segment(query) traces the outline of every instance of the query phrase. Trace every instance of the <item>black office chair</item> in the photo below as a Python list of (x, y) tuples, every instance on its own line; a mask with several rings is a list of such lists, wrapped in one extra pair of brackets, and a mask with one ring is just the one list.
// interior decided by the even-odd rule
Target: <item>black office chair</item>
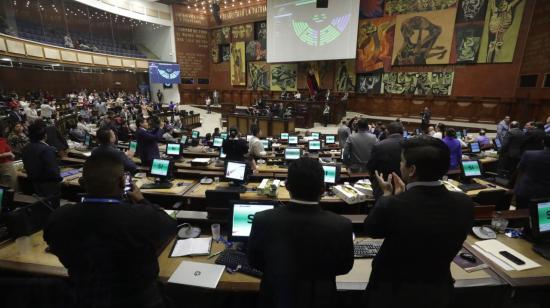
[(473, 197), (473, 201), (479, 205), (494, 205), (496, 211), (509, 210), (513, 194), (508, 194), (506, 190), (488, 190), (486, 191), (480, 191), (477, 196)]
[(206, 203), (207, 219), (212, 220), (226, 222), (230, 219), (231, 209), (230, 210), (231, 201), (240, 199), (240, 195), (238, 192), (219, 190), (208, 190), (205, 192), (206, 198)]

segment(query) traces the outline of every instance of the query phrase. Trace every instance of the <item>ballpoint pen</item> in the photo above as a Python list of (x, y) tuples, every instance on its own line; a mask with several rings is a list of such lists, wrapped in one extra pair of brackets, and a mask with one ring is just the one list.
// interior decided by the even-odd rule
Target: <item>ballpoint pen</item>
[(218, 251), (220, 252), (217, 252), (207, 257), (207, 259), (210, 259), (220, 254), (222, 251)]

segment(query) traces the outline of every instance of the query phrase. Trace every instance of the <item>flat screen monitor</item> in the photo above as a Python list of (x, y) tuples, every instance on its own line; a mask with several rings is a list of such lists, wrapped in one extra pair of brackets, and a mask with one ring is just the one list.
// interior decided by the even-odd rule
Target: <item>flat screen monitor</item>
[(248, 142), (252, 141), (250, 140), (255, 136), (251, 135), (247, 135), (246, 137), (246, 141)]
[(225, 139), (223, 139), (219, 137), (215, 137), (213, 140), (213, 146), (216, 147), (222, 147), (223, 141)]
[(301, 150), (298, 148), (286, 148), (285, 151), (285, 160), (296, 160), (300, 158), (301, 156)]
[(135, 153), (137, 148), (137, 142), (135, 141), (130, 141), (129, 144), (129, 150)]
[(311, 138), (318, 140), (320, 139), (321, 134), (318, 132), (312, 132), (311, 134)]
[(319, 140), (310, 140), (308, 143), (308, 147), (309, 151), (320, 151), (321, 149), (321, 141)]
[(289, 138), (289, 134), (287, 133), (281, 133), (280, 135), (280, 139), (283, 140), (288, 140)]
[(269, 202), (265, 202), (245, 201), (240, 200), (238, 201), (233, 201), (232, 204), (231, 235), (231, 240), (247, 240), (249, 237), (251, 232), (252, 224), (255, 214), (267, 210), (274, 209), (275, 205)]
[(271, 149), (271, 142), (269, 140), (265, 139), (261, 139), (260, 141), (262, 144), (264, 151), (272, 150)]
[(496, 149), (499, 150), (500, 150), (502, 145), (500, 139), (496, 138), (494, 140), (493, 138), (493, 143)]
[(324, 175), (324, 182), (328, 184), (336, 184), (339, 179), (340, 170), (339, 166), (333, 165), (323, 165)]
[(480, 144), (477, 142), (473, 142), (469, 144), (470, 150), (471, 153), (476, 154), (481, 152)]
[(168, 143), (166, 146), (166, 154), (172, 156), (179, 156), (181, 153), (181, 144), (172, 143)]
[(531, 227), (535, 241), (537, 241), (550, 238), (550, 199), (538, 199), (536, 200), (532, 200), (530, 208), (531, 223)]
[(225, 169), (224, 172), (225, 178), (232, 181), (236, 183), (241, 183), (246, 182), (247, 170), (247, 166), (246, 162), (231, 161), (227, 161), (225, 165)]
[(289, 136), (288, 139), (288, 143), (293, 145), (297, 145), (298, 143), (298, 136)]
[(186, 135), (182, 135), (180, 139), (180, 143), (184, 145), (187, 143), (188, 136)]
[(469, 160), (471, 161), (464, 160), (466, 161), (462, 161), (462, 169), (464, 177), (469, 178), (478, 177), (482, 175), (481, 168), (478, 160)]
[(199, 131), (197, 131), (193, 130), (192, 132), (192, 136), (190, 136), (194, 139), (195, 139), (199, 138), (200, 134)]
[(334, 135), (326, 135), (325, 138), (325, 143), (328, 144), (333, 144), (335, 143), (335, 139), (336, 139)]
[(151, 170), (151, 174), (155, 176), (163, 177), (167, 177), (169, 174), (170, 165), (170, 161), (168, 160), (158, 159), (154, 159), (152, 163)]
[(222, 132), (221, 134), (220, 132), (220, 137), (225, 140), (226, 139), (228, 138), (228, 133), (224, 132)]

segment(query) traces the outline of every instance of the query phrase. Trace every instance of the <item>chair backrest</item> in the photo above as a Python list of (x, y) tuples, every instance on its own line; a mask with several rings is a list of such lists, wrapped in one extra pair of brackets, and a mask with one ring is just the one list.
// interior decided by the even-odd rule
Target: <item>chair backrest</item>
[(206, 210), (208, 215), (208, 219), (224, 220), (228, 220), (231, 212), (230, 205), (232, 200), (239, 200), (241, 195), (237, 192), (220, 190), (208, 190), (205, 192), (206, 198)]
[(474, 206), (474, 220), (491, 220), (494, 212), (495, 210), (495, 205), (477, 205), (479, 206)]
[(473, 198), (473, 201), (480, 205), (494, 205), (496, 211), (508, 210), (510, 206), (511, 198), (511, 193), (510, 195), (504, 190), (487, 190), (481, 191), (478, 195)]

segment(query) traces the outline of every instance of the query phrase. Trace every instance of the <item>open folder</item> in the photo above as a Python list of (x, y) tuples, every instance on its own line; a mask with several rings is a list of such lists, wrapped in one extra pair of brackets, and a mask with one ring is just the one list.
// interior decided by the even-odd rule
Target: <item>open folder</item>
[[(479, 241), (472, 246), (483, 255), (502, 268), (507, 271), (514, 270), (520, 271), (540, 267), (541, 265), (528, 258), (522, 254), (515, 250), (509, 247), (495, 239)], [(524, 264), (520, 265), (516, 264), (510, 260), (500, 254), (501, 251), (505, 251), (510, 253), (524, 262)]]
[(211, 247), (212, 239), (210, 236), (205, 238), (200, 238), (180, 239), (176, 241), (174, 245), (170, 254), (170, 257), (178, 257), (194, 255), (209, 255)]

